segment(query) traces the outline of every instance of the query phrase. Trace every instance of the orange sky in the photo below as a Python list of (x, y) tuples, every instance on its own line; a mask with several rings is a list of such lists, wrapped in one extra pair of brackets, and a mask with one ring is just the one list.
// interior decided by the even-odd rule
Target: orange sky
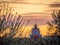
[[(60, 0), (0, 0), (0, 2), (6, 2), (8, 3), (5, 5), (9, 4), (8, 8), (9, 7), (13, 7), (11, 8), (15, 10), (11, 13), (13, 14), (17, 13), (16, 12), (22, 16), (25, 16), (23, 17), (27, 19), (31, 19), (31, 20), (29, 24), (30, 25), (32, 25), (33, 26), (35, 22), (35, 18), (37, 21), (38, 25), (44, 25), (42, 26), (43, 28), (40, 30), (47, 30), (43, 27), (45, 26), (46, 28), (45, 24), (46, 26), (47, 20), (48, 22), (51, 18), (51, 14), (53, 9), (60, 9)], [(41, 31), (43, 35), (44, 34), (47, 32), (43, 33), (43, 31)], [(0, 8), (1, 10), (1, 5)], [(2, 3), (0, 3), (0, 4), (1, 4)], [(38, 19), (39, 19), (39, 20), (38, 21)], [(42, 27), (40, 27), (40, 28), (41, 28)]]
[[(51, 13), (53, 9), (60, 9), (60, 3), (59, 5), (60, 1), (58, 0), (0, 0), (0, 2), (4, 2), (4, 1), (8, 3), (9, 1), (9, 7), (12, 7), (14, 10), (13, 14), (14, 13), (18, 12), (18, 14), (22, 14), (31, 13), (37, 13), (35, 12), (43, 13), (41, 12), (46, 13)], [(45, 14), (44, 13), (44, 15), (45, 15)]]

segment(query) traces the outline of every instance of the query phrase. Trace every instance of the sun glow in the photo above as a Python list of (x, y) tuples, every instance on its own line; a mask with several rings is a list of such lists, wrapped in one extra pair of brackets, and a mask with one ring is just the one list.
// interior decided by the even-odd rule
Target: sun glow
[[(35, 19), (41, 19), (37, 21), (40, 21), (38, 25), (39, 28), (40, 28), (40, 31), (43, 37), (44, 36), (47, 35), (47, 24), (46, 23), (47, 21), (51, 21), (47, 19), (51, 19), (51, 14), (52, 14), (52, 11), (53, 9), (60, 9), (60, 7), (57, 7), (55, 6), (55, 7), (53, 7), (50, 5), (57, 4), (58, 2), (60, 2), (60, 0), (51, 0), (49, 1), (49, 0), (46, 0), (44, 1), (44, 0), (22, 0), (22, 1), (18, 0), (16, 1), (16, 0), (10, 0), (10, 3), (9, 0), (2, 0), (2, 1), (6, 1), (9, 2), (9, 3), (6, 3), (7, 4), (9, 9), (11, 8), (12, 10), (11, 14), (13, 14), (13, 15), (21, 15), (21, 16), (25, 16), (25, 19), (32, 19), (33, 21), (31, 21), (31, 23), (28, 26), (26, 26), (26, 28), (24, 29), (24, 26), (22, 27), (22, 29), (19, 29), (18, 33), (14, 37), (20, 36), (20, 33), (23, 31), (23, 33), (22, 33), (22, 37), (29, 37), (29, 35), (31, 33), (31, 29), (35, 23), (35, 21), (34, 21)], [(1, 36), (4, 35), (4, 33), (10, 33), (9, 28), (6, 31), (3, 31), (3, 34), (1, 34)], [(2, 9), (5, 10), (4, 5), (3, 8), (0, 7), (0, 9)], [(28, 16), (30, 16), (30, 18)], [(21, 32), (20, 30), (22, 30)], [(53, 30), (52, 32), (54, 32)], [(12, 3), (12, 2), (14, 2)], [(35, 13), (33, 14), (33, 13)], [(38, 13), (40, 13), (38, 14)], [(34, 17), (36, 17), (34, 18)], [(40, 24), (40, 23), (42, 23)], [(31, 26), (31, 25), (33, 25)], [(20, 3), (19, 2), (20, 2)], [(3, 3), (4, 4), (4, 3)], [(27, 17), (28, 17), (28, 18)], [(34, 19), (34, 20), (33, 19)], [(32, 24), (33, 23), (33, 24)]]

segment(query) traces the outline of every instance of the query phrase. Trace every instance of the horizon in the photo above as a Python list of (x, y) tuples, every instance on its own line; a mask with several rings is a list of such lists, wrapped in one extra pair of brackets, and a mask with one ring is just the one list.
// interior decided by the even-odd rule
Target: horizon
[[(0, 11), (2, 9), (2, 10), (5, 10), (7, 8), (8, 5), (8, 8), (12, 8), (12, 14), (15, 15), (17, 14), (17, 15), (20, 15), (25, 18), (24, 19), (31, 19), (31, 21), (29, 22), (29, 26), (32, 25), (31, 27), (33, 27), (34, 24), (35, 24), (35, 20), (37, 20), (37, 23), (38, 25), (42, 25), (42, 27), (41, 30), (44, 30), (44, 32), (42, 31), (42, 34), (44, 34), (46, 33), (45, 30), (47, 30), (47, 28), (44, 28), (44, 26), (47, 27), (45, 25), (47, 25), (47, 22), (51, 20), (51, 16), (53, 12), (53, 10), (59, 10), (60, 9), (60, 1), (59, 0), (51, 0), (49, 1), (49, 0), (45, 0), (45, 1), (44, 0), (18, 0), (16, 1), (16, 0), (0, 0)], [(4, 8), (4, 4), (5, 4), (5, 8)], [(26, 27), (26, 29), (30, 27)], [(9, 9), (10, 10), (10, 9)], [(2, 13), (2, 12), (1, 12)], [(5, 13), (5, 12), (4, 12)], [(39, 20), (38, 20), (39, 19)], [(39, 27), (40, 28), (40, 27)], [(45, 33), (44, 33), (45, 32)], [(24, 34), (23, 35), (24, 35)]]

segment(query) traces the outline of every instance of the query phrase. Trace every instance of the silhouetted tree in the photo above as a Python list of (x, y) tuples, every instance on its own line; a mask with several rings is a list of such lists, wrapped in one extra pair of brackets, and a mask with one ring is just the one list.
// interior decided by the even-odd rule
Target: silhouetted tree
[[(55, 40), (54, 38), (52, 37), (56, 37), (57, 37), (56, 40), (58, 37), (58, 41), (57, 44), (60, 40), (60, 10), (53, 10), (52, 17), (52, 18), (51, 22), (48, 22), (49, 27), (48, 30), (49, 31), (53, 28), (54, 28), (53, 26), (55, 26), (55, 28), (56, 31), (55, 31), (54, 35), (55, 36), (51, 37)], [(54, 30), (54, 29), (53, 29), (53, 30)]]
[(21, 22), (20, 24), (20, 17), (21, 19), (20, 15), (16, 18), (15, 16), (14, 18), (12, 17), (13, 18), (11, 22), (11, 18), (10, 21), (10, 37), (14, 37), (16, 35), (17, 31), (20, 26)]

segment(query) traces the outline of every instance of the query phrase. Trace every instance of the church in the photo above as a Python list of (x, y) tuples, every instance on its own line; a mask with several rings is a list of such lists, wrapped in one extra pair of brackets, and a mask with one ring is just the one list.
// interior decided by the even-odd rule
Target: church
[(41, 36), (38, 26), (37, 28), (37, 24), (36, 23), (32, 29), (30, 36), (31, 39), (38, 40), (40, 38), (42, 38), (42, 34)]

